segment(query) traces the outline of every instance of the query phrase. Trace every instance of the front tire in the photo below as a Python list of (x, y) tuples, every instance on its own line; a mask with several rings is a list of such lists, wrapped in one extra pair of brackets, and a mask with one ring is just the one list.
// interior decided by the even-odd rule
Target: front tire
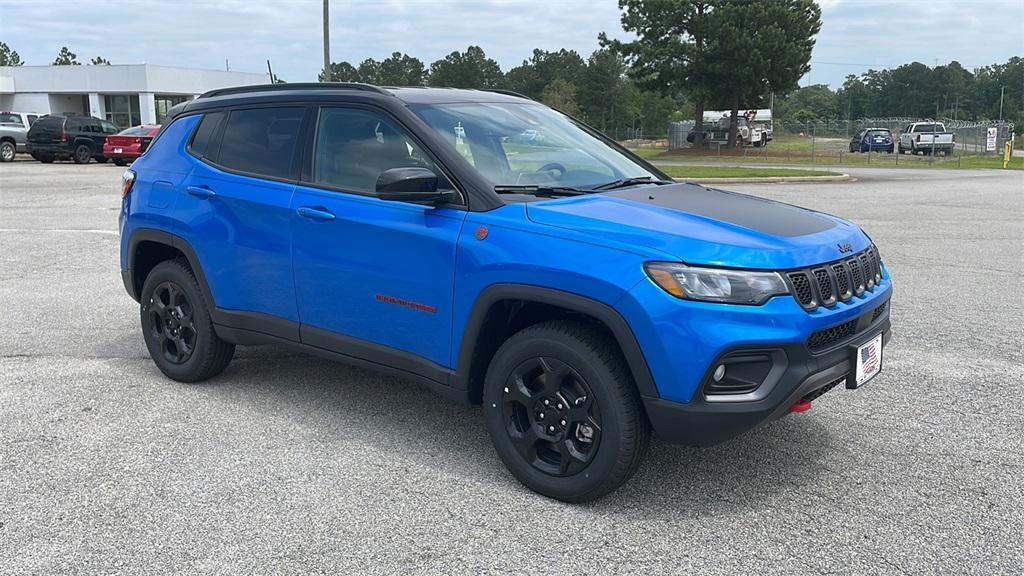
[(630, 478), (639, 466), (649, 442), (650, 432), (633, 379), (620, 351), (610, 336), (588, 324), (574, 321), (551, 321), (529, 327), (510, 337), (495, 354), (487, 371), (483, 396), (485, 421), (496, 450), (510, 472), (527, 487), (543, 495), (569, 502), (583, 502), (598, 498), (616, 489)]
[(140, 315), (144, 339), (151, 357), (159, 369), (170, 378), (182, 382), (192, 383), (208, 379), (222, 372), (231, 361), (235, 347), (219, 338), (215, 331), (208, 307), (193, 272), (183, 259), (164, 261), (154, 267), (145, 280), (141, 296)]

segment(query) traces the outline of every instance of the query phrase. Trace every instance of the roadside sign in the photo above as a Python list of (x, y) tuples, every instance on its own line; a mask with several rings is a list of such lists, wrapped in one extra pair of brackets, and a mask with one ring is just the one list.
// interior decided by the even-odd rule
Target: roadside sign
[(996, 148), (998, 133), (998, 127), (990, 127), (987, 129), (986, 152), (995, 152)]

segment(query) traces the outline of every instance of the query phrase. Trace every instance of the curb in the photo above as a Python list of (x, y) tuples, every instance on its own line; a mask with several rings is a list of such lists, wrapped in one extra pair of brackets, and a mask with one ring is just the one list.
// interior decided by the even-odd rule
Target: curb
[(850, 181), (854, 179), (848, 174), (844, 173), (833, 176), (789, 176), (767, 177), (733, 178), (673, 178), (678, 182), (694, 182), (715, 184), (724, 183), (796, 183), (819, 182), (831, 182)]

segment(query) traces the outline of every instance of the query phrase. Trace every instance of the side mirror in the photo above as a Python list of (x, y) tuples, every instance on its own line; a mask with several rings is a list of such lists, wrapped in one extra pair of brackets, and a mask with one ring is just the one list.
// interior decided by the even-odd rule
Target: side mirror
[(419, 202), (430, 202), (444, 199), (448, 194), (438, 191), (438, 177), (433, 171), (420, 167), (402, 167), (385, 170), (378, 178), (376, 184), (376, 194), (381, 200)]

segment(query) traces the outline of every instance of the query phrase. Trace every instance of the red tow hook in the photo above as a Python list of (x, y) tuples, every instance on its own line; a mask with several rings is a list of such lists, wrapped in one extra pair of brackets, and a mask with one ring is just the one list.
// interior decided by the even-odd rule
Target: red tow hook
[(802, 398), (790, 407), (790, 412), (794, 412), (801, 413), (809, 411), (812, 407), (812, 401)]

